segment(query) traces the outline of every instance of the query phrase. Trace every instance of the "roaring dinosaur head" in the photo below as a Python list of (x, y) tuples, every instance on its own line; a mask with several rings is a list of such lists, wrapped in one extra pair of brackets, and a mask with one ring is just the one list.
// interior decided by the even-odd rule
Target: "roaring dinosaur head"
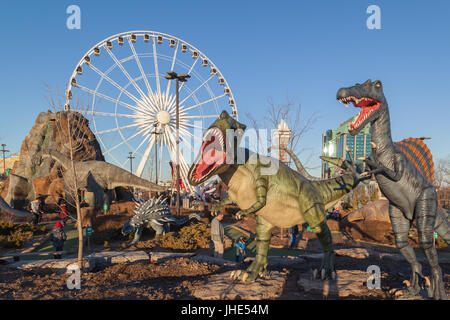
[(357, 84), (353, 86), (339, 89), (337, 93), (337, 100), (347, 105), (351, 101), (355, 107), (361, 108), (361, 112), (357, 116), (353, 123), (349, 126), (349, 133), (353, 136), (358, 134), (367, 124), (376, 120), (387, 106), (386, 100), (384, 95), (381, 81), (377, 80), (372, 83), (370, 79), (362, 84)]
[[(205, 132), (202, 140), (202, 144), (198, 155), (191, 167), (188, 174), (188, 179), (190, 184), (195, 186), (205, 181), (212, 176), (226, 171), (233, 161), (227, 161), (227, 152), (232, 151), (228, 148), (234, 148), (234, 154), (236, 154), (236, 150), (246, 126), (238, 122), (225, 111), (223, 111), (219, 117), (215, 121)], [(233, 140), (228, 142), (227, 139)]]

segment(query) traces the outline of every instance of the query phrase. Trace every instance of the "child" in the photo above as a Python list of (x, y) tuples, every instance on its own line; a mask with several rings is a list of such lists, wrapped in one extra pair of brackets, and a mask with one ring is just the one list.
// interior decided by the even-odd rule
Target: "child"
[(245, 238), (241, 236), (236, 243), (236, 262), (241, 262), (241, 258), (242, 258), (242, 262), (244, 261), (246, 256), (245, 252), (246, 244), (246, 240)]
[[(55, 222), (55, 227), (50, 235), (50, 241), (52, 242), (56, 252), (63, 251), (63, 249), (64, 243), (67, 238), (67, 237), (63, 229), (62, 223), (60, 222)], [(61, 256), (62, 255), (58, 254), (53, 256), (56, 259), (61, 259)]]

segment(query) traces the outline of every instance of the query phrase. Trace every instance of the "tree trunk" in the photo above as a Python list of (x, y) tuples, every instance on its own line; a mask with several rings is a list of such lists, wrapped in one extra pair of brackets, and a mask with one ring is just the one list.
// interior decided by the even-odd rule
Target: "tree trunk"
[(72, 174), (74, 181), (73, 180), (74, 186), (73, 191), (75, 200), (77, 215), (77, 219), (78, 239), (79, 237), (78, 244), (78, 255), (77, 262), (80, 269), (82, 271), (83, 263), (83, 227), (81, 214), (79, 197), (78, 193), (79, 191), (77, 181), (77, 177), (74, 160), (74, 152), (72, 142), (72, 132), (70, 122), (70, 118), (69, 116), (73, 113), (69, 111), (69, 115), (68, 114), (67, 121), (68, 125), (69, 141), (70, 155)]

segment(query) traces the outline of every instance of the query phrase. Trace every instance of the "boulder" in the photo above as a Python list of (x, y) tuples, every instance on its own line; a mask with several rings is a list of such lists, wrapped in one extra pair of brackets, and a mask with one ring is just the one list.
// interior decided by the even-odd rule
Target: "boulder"
[(352, 239), (357, 240), (366, 240), (386, 243), (390, 243), (388, 236), (392, 234), (392, 227), (389, 216), (388, 209), (388, 201), (384, 199), (380, 199), (368, 203), (368, 204), (344, 217), (339, 223), (339, 230)]
[(233, 300), (237, 299), (242, 300), (262, 300), (275, 299), (281, 296), (287, 277), (286, 273), (275, 271), (271, 272), (268, 277), (263, 278), (259, 278), (253, 282), (242, 282), (238, 280), (234, 280), (230, 279), (232, 271), (213, 275), (207, 278), (207, 280), (205, 284), (197, 288), (193, 292), (193, 296), (198, 299), (207, 300)]
[(347, 221), (351, 222), (363, 220), (366, 221), (375, 221), (391, 223), (390, 222), (388, 206), (388, 200), (381, 199), (370, 202), (361, 208), (353, 212), (346, 216)]
[(366, 296), (369, 290), (373, 294), (383, 295), (381, 289), (369, 289), (366, 284), (367, 281), (370, 275), (364, 271), (356, 270), (337, 270), (337, 276), (336, 280), (323, 280), (312, 279), (312, 272), (301, 273), (297, 282), (298, 289), (307, 293), (322, 295), (323, 297), (330, 298), (352, 297), (356, 298)]

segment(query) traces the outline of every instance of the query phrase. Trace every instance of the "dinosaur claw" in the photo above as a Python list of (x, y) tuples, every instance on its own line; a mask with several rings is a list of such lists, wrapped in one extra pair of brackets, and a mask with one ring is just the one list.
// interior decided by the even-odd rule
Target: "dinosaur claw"
[(407, 285), (405, 286), (409, 288), (411, 285), (410, 281), (406, 280), (405, 281), (404, 279), (403, 284)]
[(247, 272), (245, 272), (242, 277), (242, 282), (245, 282), (247, 279), (249, 275)]
[(229, 278), (232, 279), (234, 278), (235, 272), (236, 271), (232, 271)]
[(377, 145), (373, 142), (371, 142), (372, 148), (375, 149), (376, 149)]

